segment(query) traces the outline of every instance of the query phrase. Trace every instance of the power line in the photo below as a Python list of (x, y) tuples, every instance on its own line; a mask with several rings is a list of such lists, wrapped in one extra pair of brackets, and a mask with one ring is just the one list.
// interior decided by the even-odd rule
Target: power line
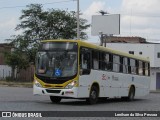
[[(74, 0), (64, 0), (66, 1), (61, 1), (57, 2), (59, 1), (56, 2), (46, 3), (40, 5), (45, 5), (54, 4), (67, 2), (76, 1)], [(13, 6), (5, 7), (1, 7), (0, 9), (8, 9), (15, 8), (26, 7), (26, 5), (24, 6)]]

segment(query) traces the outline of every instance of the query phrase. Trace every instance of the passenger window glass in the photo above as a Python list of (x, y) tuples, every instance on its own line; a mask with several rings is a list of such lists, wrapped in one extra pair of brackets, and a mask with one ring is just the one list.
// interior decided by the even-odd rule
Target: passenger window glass
[(115, 72), (119, 72), (120, 70), (120, 57), (116, 55), (113, 55), (113, 71)]
[(128, 60), (125, 56), (123, 59), (123, 73), (128, 73)]
[(142, 61), (139, 61), (139, 75), (143, 75), (143, 68)]
[(148, 63), (145, 63), (145, 75), (148, 76), (149, 74), (148, 68), (149, 69)]
[(135, 66), (135, 60), (134, 59), (130, 59), (131, 72), (132, 74), (136, 74), (136, 66), (135, 68), (136, 64)]
[(80, 56), (81, 62), (80, 60), (81, 68), (84, 69), (90, 69), (90, 53), (86, 51), (82, 50), (84, 51), (81, 51), (81, 58)]
[(97, 51), (93, 51), (92, 56), (92, 58), (93, 62), (92, 60), (93, 65), (93, 69), (99, 69), (99, 55)]

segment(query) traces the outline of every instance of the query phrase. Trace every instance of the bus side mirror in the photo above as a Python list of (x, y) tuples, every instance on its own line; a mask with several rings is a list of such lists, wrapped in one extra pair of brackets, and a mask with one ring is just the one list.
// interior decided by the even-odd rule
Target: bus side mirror
[(80, 69), (80, 75), (89, 75), (91, 71), (90, 69)]

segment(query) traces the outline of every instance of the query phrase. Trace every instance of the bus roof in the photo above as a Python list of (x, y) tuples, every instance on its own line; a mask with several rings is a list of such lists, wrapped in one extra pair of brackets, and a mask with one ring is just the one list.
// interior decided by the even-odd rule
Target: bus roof
[(115, 54), (128, 57), (135, 59), (137, 59), (149, 62), (149, 59), (134, 55), (123, 52), (116, 50), (113, 49), (108, 47), (99, 46), (92, 43), (90, 43), (80, 40), (66, 40), (64, 39), (60, 40), (56, 39), (58, 40), (43, 40), (40, 42), (76, 42), (81, 46), (87, 47), (90, 48), (99, 50), (104, 51)]

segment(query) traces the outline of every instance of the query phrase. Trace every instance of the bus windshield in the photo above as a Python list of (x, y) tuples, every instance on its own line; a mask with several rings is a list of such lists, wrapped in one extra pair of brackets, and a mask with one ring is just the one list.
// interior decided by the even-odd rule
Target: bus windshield
[(36, 56), (36, 74), (44, 77), (57, 78), (66, 77), (70, 77), (76, 75), (77, 71), (77, 44), (75, 43), (53, 42), (49, 43), (43, 43), (39, 50), (39, 51)]

